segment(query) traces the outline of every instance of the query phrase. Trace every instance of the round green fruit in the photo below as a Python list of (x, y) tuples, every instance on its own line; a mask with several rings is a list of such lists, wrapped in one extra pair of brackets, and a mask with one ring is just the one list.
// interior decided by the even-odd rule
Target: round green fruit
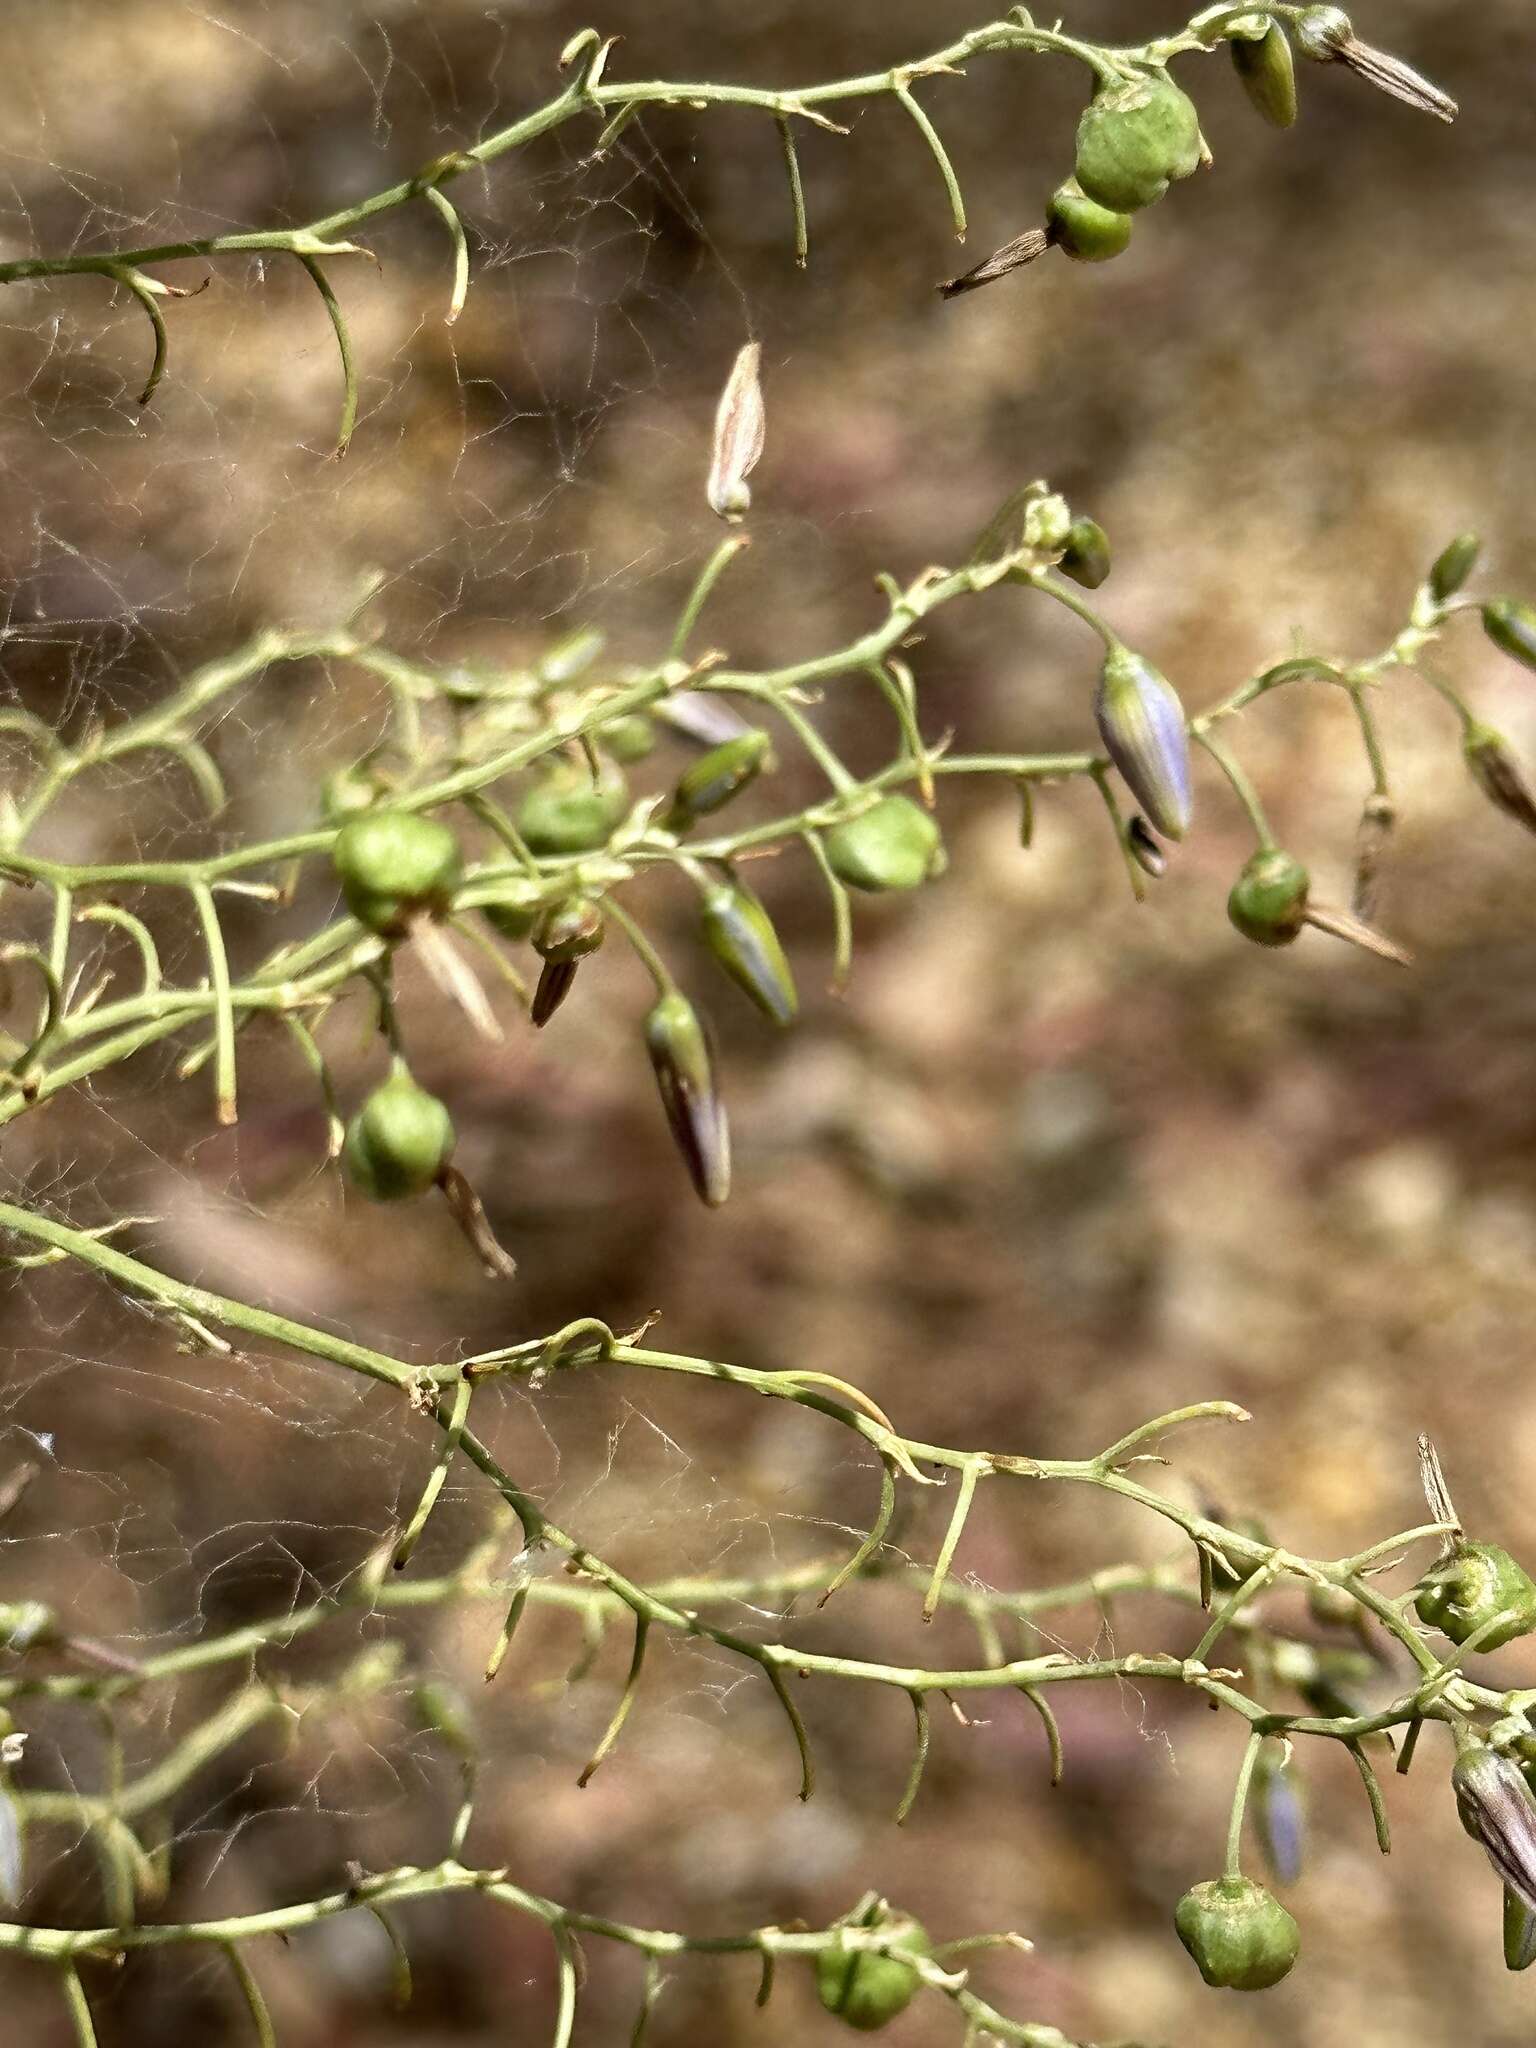
[(1298, 861), (1278, 848), (1260, 850), (1245, 864), (1227, 899), (1229, 919), (1240, 934), (1257, 944), (1275, 948), (1293, 942), (1304, 925), (1309, 886), (1309, 873)]
[(1057, 189), (1048, 204), (1046, 231), (1050, 243), (1076, 262), (1105, 262), (1122, 253), (1128, 245), (1135, 225), (1129, 215), (1104, 206), (1087, 197), (1075, 181), (1069, 180)]
[(1209, 1986), (1251, 1991), (1269, 1988), (1290, 1973), (1299, 1952), (1299, 1930), (1293, 1916), (1263, 1887), (1242, 1877), (1225, 1877), (1195, 1885), (1179, 1902), (1174, 1919), (1178, 1936)]
[(628, 808), (628, 794), (622, 775), (613, 774), (594, 784), (589, 773), (584, 771), (551, 773), (532, 784), (522, 797), (515, 819), (518, 832), (531, 851), (541, 856), (569, 856), (591, 851), (603, 845)]
[(1459, 1646), (1504, 1613), (1510, 1618), (1478, 1641), (1479, 1651), (1492, 1651), (1536, 1628), (1536, 1584), (1508, 1552), (1494, 1544), (1459, 1542), (1446, 1563), (1428, 1575), (1414, 1602), (1420, 1620), (1442, 1632)]
[(1133, 213), (1162, 199), (1171, 182), (1191, 175), (1203, 158), (1198, 112), (1188, 97), (1163, 70), (1100, 90), (1084, 110), (1079, 122), (1075, 171), (1077, 183), (1088, 199), (1118, 214)]
[(462, 874), (462, 858), (453, 832), (440, 821), (416, 813), (374, 808), (350, 819), (339, 832), (333, 851), (333, 863), (349, 909), (368, 929), (388, 937), (400, 937), (419, 916), (445, 914)]
[[(819, 1952), (816, 1963), (818, 1997), (825, 2009), (859, 2031), (878, 2031), (901, 2014), (911, 2002), (921, 1982), (916, 1971), (892, 1955), (881, 1955), (868, 1950), (830, 1947)], [(913, 1920), (883, 1928), (893, 1948), (926, 1957), (932, 1947), (924, 1929)]]
[(931, 815), (905, 796), (881, 798), (872, 808), (826, 831), (823, 844), (832, 872), (847, 885), (871, 893), (917, 889), (938, 870), (942, 862), (942, 839), (938, 825)]
[(343, 1169), (349, 1181), (372, 1200), (384, 1202), (407, 1199), (424, 1193), (439, 1181), (452, 1156), (456, 1135), (445, 1104), (420, 1087), (402, 1067), (372, 1092), (346, 1130), (342, 1154)]

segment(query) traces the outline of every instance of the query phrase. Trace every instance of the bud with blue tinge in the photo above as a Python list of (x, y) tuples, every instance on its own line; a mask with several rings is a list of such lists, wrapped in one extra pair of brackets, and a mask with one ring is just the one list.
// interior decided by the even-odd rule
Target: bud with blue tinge
[(1267, 1745), (1260, 1753), (1253, 1781), (1255, 1823), (1264, 1859), (1272, 1877), (1280, 1884), (1295, 1883), (1301, 1874), (1305, 1839), (1305, 1814), (1295, 1767), (1285, 1756)]
[(1509, 1758), (1471, 1740), (1462, 1749), (1453, 1765), (1452, 1784), (1465, 1832), (1482, 1845), (1504, 1886), (1530, 1912), (1536, 1912), (1536, 1809), (1519, 1766)]
[(794, 1022), (798, 1008), (798, 998), (790, 966), (769, 915), (755, 894), (731, 876), (709, 884), (703, 899), (701, 921), (705, 943), (716, 961), (764, 1015), (782, 1027)]
[(1181, 840), (1191, 823), (1192, 801), (1188, 739), (1183, 706), (1167, 680), (1144, 657), (1117, 643), (1106, 655), (1095, 704), (1097, 722), (1109, 757), (1127, 784), (1150, 824), (1167, 839)]
[(701, 1021), (686, 997), (674, 987), (659, 997), (645, 1019), (645, 1038), (668, 1123), (697, 1195), (709, 1206), (718, 1207), (727, 1199), (730, 1183), (730, 1146), (725, 1111), (717, 1088), (709, 1045)]

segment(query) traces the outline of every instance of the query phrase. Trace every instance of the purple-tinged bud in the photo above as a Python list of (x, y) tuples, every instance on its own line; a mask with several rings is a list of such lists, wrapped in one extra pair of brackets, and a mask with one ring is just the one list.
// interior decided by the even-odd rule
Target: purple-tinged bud
[(754, 893), (731, 877), (711, 884), (704, 894), (700, 922), (706, 945), (717, 962), (762, 1013), (779, 1026), (789, 1026), (797, 1016), (798, 1000), (792, 973), (776, 931), (764, 907)]
[(727, 1199), (730, 1183), (730, 1151), (728, 1127), (704, 1028), (694, 1008), (678, 990), (672, 989), (657, 1000), (644, 1021), (646, 1042), (668, 1123), (697, 1195), (709, 1206), (718, 1207)]
[(1487, 636), (1505, 653), (1528, 667), (1536, 669), (1536, 609), (1511, 599), (1500, 598), (1489, 601), (1482, 606), (1482, 622)]
[(1493, 728), (1475, 723), (1467, 729), (1463, 737), (1464, 756), (1473, 778), (1491, 803), (1527, 830), (1536, 833), (1536, 802), (1519, 763), (1505, 738)]
[(1126, 845), (1132, 857), (1143, 871), (1154, 879), (1160, 879), (1167, 870), (1167, 854), (1141, 815), (1133, 813), (1126, 828)]
[(1254, 1814), (1261, 1849), (1271, 1876), (1278, 1884), (1296, 1883), (1301, 1873), (1305, 1841), (1305, 1814), (1295, 1767), (1268, 1746), (1261, 1751), (1253, 1780)]
[(1519, 1767), (1511, 1759), (1484, 1746), (1468, 1746), (1458, 1756), (1452, 1770), (1452, 1783), (1463, 1828), (1483, 1847), (1502, 1882), (1530, 1912), (1536, 1913), (1536, 1808)]
[(1154, 829), (1168, 839), (1181, 840), (1191, 823), (1192, 803), (1188, 738), (1182, 703), (1164, 677), (1140, 655), (1116, 643), (1105, 658), (1095, 705), (1096, 717), (1106, 750)]

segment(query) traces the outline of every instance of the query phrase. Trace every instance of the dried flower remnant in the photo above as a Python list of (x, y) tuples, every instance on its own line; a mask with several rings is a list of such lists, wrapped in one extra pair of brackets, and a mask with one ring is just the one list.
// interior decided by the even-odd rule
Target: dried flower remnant
[(1467, 728), (1463, 737), (1463, 749), (1468, 768), (1480, 789), (1492, 804), (1528, 831), (1536, 833), (1536, 802), (1521, 766), (1504, 736), (1496, 730), (1481, 723), (1474, 723)]
[(760, 379), (761, 344), (750, 341), (739, 350), (717, 407), (707, 497), (711, 510), (728, 523), (740, 522), (751, 507), (751, 494), (747, 480), (762, 456), (765, 442), (766, 419)]
[(1296, 26), (1296, 41), (1303, 54), (1318, 62), (1341, 62), (1376, 88), (1414, 108), (1450, 124), (1459, 114), (1456, 102), (1404, 62), (1357, 39), (1348, 15), (1336, 6), (1316, 6), (1301, 16)]

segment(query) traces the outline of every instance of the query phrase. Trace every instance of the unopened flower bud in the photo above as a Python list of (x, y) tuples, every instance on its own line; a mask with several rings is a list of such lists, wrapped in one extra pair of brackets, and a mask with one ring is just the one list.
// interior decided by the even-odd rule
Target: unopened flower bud
[(327, 823), (341, 824), (371, 808), (380, 801), (385, 787), (364, 764), (359, 763), (340, 768), (327, 777), (321, 788), (321, 815)]
[(1526, 1907), (1518, 1895), (1506, 1887), (1503, 1896), (1503, 1949), (1506, 1966), (1511, 1972), (1522, 1972), (1536, 1962), (1536, 1914)]
[(1297, 45), (1305, 56), (1321, 62), (1340, 62), (1381, 91), (1417, 109), (1451, 123), (1459, 112), (1455, 102), (1405, 63), (1357, 39), (1348, 15), (1334, 5), (1312, 6), (1298, 19), (1295, 30)]
[(642, 712), (623, 715), (597, 728), (593, 736), (596, 744), (614, 760), (628, 766), (644, 759), (654, 750), (657, 736), (654, 722)]
[(1202, 161), (1203, 147), (1196, 108), (1165, 70), (1160, 69), (1142, 77), (1101, 88), (1083, 112), (1078, 127), (1075, 172), (1078, 185), (1090, 200), (1121, 214), (1137, 211), (1162, 199), (1171, 181), (1190, 176)]
[(712, 883), (702, 899), (701, 922), (704, 940), (713, 957), (762, 1013), (775, 1023), (785, 1027), (794, 1021), (799, 1003), (790, 966), (769, 915), (755, 894), (732, 877)]
[(1481, 539), (1476, 533), (1467, 532), (1456, 537), (1444, 548), (1432, 566), (1427, 580), (1432, 595), (1437, 602), (1443, 604), (1462, 589), (1475, 568), (1481, 553)]
[(709, 1206), (717, 1207), (727, 1199), (730, 1183), (730, 1151), (728, 1127), (704, 1028), (693, 1007), (679, 990), (673, 989), (659, 997), (645, 1019), (645, 1039), (668, 1123), (697, 1195)]
[(1452, 1784), (1463, 1828), (1483, 1847), (1502, 1882), (1530, 1912), (1536, 1912), (1536, 1808), (1519, 1767), (1507, 1757), (1475, 1742), (1462, 1749), (1452, 1769)]
[(933, 817), (910, 799), (899, 795), (883, 798), (869, 809), (827, 830), (823, 845), (833, 873), (848, 886), (870, 892), (915, 890), (939, 870), (944, 855), (940, 830)]
[(1046, 237), (1050, 244), (1075, 261), (1095, 263), (1113, 259), (1127, 248), (1135, 225), (1129, 213), (1115, 211), (1087, 197), (1074, 178), (1057, 188), (1047, 206)]
[(1102, 669), (1095, 707), (1098, 726), (1108, 754), (1155, 830), (1167, 838), (1180, 841), (1189, 827), (1192, 807), (1188, 737), (1183, 707), (1168, 681), (1144, 658), (1118, 643), (1109, 650)]
[(1536, 670), (1536, 608), (1511, 599), (1501, 598), (1486, 602), (1480, 610), (1485, 633), (1501, 650), (1526, 666)]
[[(1298, 117), (1298, 102), (1294, 64), (1289, 40), (1280, 23), (1271, 16), (1256, 16), (1232, 25), (1228, 45), (1235, 70), (1252, 105), (1265, 121), (1278, 128), (1290, 128)], [(1257, 33), (1242, 33), (1249, 24), (1257, 29)]]
[[(816, 1960), (817, 1992), (823, 2007), (858, 2031), (878, 2031), (906, 2010), (922, 1982), (916, 1971), (893, 1954), (882, 1954), (869, 1949), (829, 1945), (818, 1952)], [(923, 1927), (913, 1919), (878, 1908), (859, 1922), (859, 1927), (881, 1933), (891, 1949), (926, 1958), (931, 1952), (931, 1943)]]
[(444, 915), (463, 871), (459, 848), (452, 831), (437, 819), (399, 810), (372, 809), (351, 818), (339, 831), (333, 851), (333, 862), (349, 911), (370, 930), (393, 939), (402, 936), (418, 917)]
[(1197, 1884), (1180, 1900), (1174, 1919), (1179, 1938), (1199, 1968), (1205, 1982), (1214, 1987), (1257, 1991), (1274, 1985), (1289, 1973), (1300, 1950), (1299, 1928), (1290, 1913), (1263, 1887), (1237, 1875)]
[(542, 913), (539, 901), (525, 902), (512, 898), (505, 900), (496, 900), (480, 906), (482, 915), (497, 933), (508, 940), (521, 941), (530, 936)]
[(747, 480), (762, 455), (765, 441), (765, 411), (760, 382), (761, 345), (753, 341), (741, 347), (721, 395), (716, 418), (706, 499), (714, 513), (731, 524), (741, 520), (750, 508), (751, 494)]
[(756, 727), (718, 745), (691, 763), (680, 777), (664, 821), (667, 830), (683, 833), (698, 819), (721, 808), (755, 780), (760, 773), (773, 767), (771, 743), (768, 733)]
[(1266, 1745), (1261, 1751), (1253, 1778), (1254, 1818), (1265, 1862), (1276, 1883), (1289, 1884), (1296, 1882), (1301, 1873), (1305, 1842), (1305, 1815), (1296, 1766), (1272, 1745)]
[(1473, 724), (1463, 735), (1463, 750), (1468, 767), (1479, 787), (1492, 804), (1527, 830), (1536, 833), (1536, 802), (1519, 763), (1505, 738), (1494, 729), (1481, 724)]
[(446, 1105), (419, 1086), (402, 1063), (368, 1098), (347, 1128), (342, 1151), (342, 1167), (349, 1181), (372, 1200), (388, 1202), (419, 1196), (438, 1183), (449, 1165), (455, 1144), (454, 1128)]
[(1062, 573), (1081, 586), (1090, 589), (1099, 588), (1110, 574), (1112, 559), (1109, 541), (1102, 527), (1088, 517), (1075, 519), (1067, 535), (1059, 567)]

